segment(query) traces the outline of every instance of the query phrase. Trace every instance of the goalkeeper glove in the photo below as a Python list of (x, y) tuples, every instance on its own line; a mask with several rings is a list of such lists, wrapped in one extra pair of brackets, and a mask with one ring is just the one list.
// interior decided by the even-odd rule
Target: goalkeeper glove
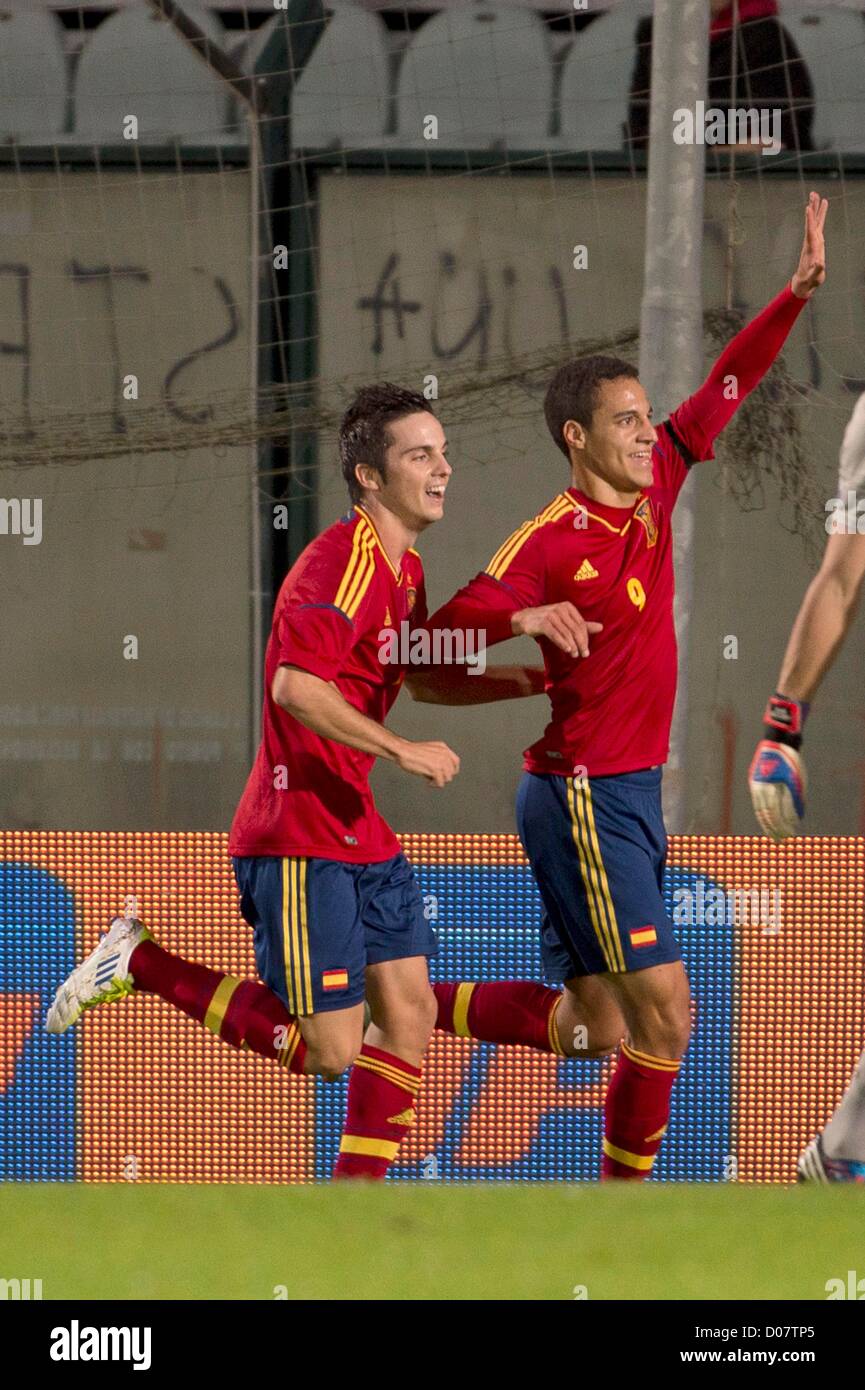
[(802, 741), (802, 731), (809, 707), (808, 703), (797, 701), (776, 692), (768, 702), (763, 722), (764, 736), (758, 744), (749, 769), (749, 787), (756, 817), (762, 829), (777, 842), (796, 833), (805, 810), (806, 771), (799, 751)]

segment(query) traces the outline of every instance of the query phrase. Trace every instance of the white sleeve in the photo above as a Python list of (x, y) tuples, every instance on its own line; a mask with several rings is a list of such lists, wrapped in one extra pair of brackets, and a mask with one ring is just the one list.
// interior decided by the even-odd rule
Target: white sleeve
[(838, 496), (842, 499), (842, 505), (846, 506), (848, 492), (852, 490), (856, 493), (856, 500), (865, 500), (865, 391), (859, 397), (846, 428), (840, 452), (839, 467)]

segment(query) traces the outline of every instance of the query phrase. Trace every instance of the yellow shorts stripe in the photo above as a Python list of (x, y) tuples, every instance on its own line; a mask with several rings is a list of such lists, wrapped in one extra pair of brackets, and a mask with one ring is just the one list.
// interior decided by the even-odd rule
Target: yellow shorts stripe
[(355, 1060), (354, 1065), (370, 1071), (397, 1086), (409, 1092), (413, 1095), (417, 1095), (420, 1089), (420, 1079), (410, 1074), (389, 1066), (375, 1059), (359, 1055)]
[(472, 1038), (468, 1025), (468, 1015), (471, 998), (475, 988), (475, 982), (461, 982), (457, 988), (453, 1010), (453, 1030), (456, 1036), (467, 1038)]
[(298, 857), (291, 859), (291, 901), (293, 960), (294, 981), (299, 1015), (307, 1015), (313, 1012), (311, 992), (311, 981), (308, 981), (305, 966), (308, 959), (308, 940), (305, 940), (306, 932), (306, 874), (307, 860)]
[(603, 1141), (603, 1151), (605, 1155), (613, 1160), (642, 1172), (648, 1172), (652, 1168), (654, 1161), (654, 1155), (648, 1156), (633, 1154), (610, 1143), (605, 1137)]
[(291, 891), (292, 859), (283, 859), (282, 864), (282, 957), (285, 963), (285, 996), (288, 1000), (288, 1013), (298, 1013), (298, 999), (296, 999), (292, 968), (293, 953), (291, 935), (292, 912), (291, 907)]
[(289, 1011), (296, 1015), (307, 1015), (313, 1012), (311, 976), (309, 966), (309, 949), (306, 906), (306, 886), (307, 860), (295, 857), (283, 858), (283, 941), (286, 989)]
[(625, 972), (626, 968), (614, 905), (595, 823), (590, 782), (586, 779), (581, 785), (578, 797), (581, 795), (586, 826), (588, 831), (590, 851), (597, 867), (600, 899), (609, 927), (609, 937), (614, 963), (613, 971)]
[(343, 1135), (340, 1145), (340, 1153), (363, 1155), (383, 1158), (390, 1161), (394, 1159), (399, 1149), (399, 1142), (378, 1139), (352, 1135)]
[(637, 1064), (653, 1069), (668, 1072), (677, 1072), (681, 1067), (681, 1061), (672, 1059), (660, 1058), (639, 1051), (623, 1041), (621, 1045), (622, 1052)]
[(206, 1027), (212, 1032), (218, 1036), (231, 998), (241, 982), (239, 979), (227, 975), (219, 983), (208, 1005), (204, 1021)]
[(300, 913), (299, 928), (302, 950), (302, 974), (305, 1005), (304, 1013), (312, 1014), (314, 1010), (313, 991), (310, 958), (307, 907), (307, 882), (308, 860), (301, 857), (298, 870), (299, 878), (299, 903)]
[(567, 791), (573, 841), (577, 850), (583, 882), (585, 888), (592, 925), (601, 948), (607, 970), (613, 972), (621, 968), (616, 954), (613, 924), (610, 919), (611, 900), (602, 892), (602, 874), (605, 879), (599, 848), (592, 843), (591, 831), (586, 814), (586, 796), (590, 794), (588, 786), (573, 779), (567, 779)]
[(564, 996), (560, 993), (554, 1001), (551, 1007), (548, 1019), (548, 1037), (551, 1051), (558, 1056), (564, 1056), (565, 1053), (559, 1038), (556, 1020), (558, 1011)]

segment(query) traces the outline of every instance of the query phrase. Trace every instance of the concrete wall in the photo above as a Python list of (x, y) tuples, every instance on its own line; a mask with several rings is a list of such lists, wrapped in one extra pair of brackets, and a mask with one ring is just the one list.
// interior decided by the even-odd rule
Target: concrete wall
[[(233, 811), (249, 762), (249, 448), (171, 450), (187, 429), (190, 412), (249, 381), (249, 195), (247, 174), (97, 171), (2, 173), (3, 266), (0, 270), (0, 392), (6, 429), (26, 428), (20, 446), (41, 446), (40, 463), (25, 467), (5, 450), (0, 492), (5, 499), (42, 499), (41, 543), (25, 544), (21, 535), (0, 534), (2, 688), (0, 692), (0, 822), (7, 828), (224, 828)], [(138, 428), (143, 411), (165, 447), (124, 457), (99, 457), (102, 446)], [(68, 462), (61, 417), (72, 411), (93, 455)], [(139, 400), (124, 400), (122, 378), (137, 375)], [(138, 638), (138, 659), (126, 658), (128, 636)]]

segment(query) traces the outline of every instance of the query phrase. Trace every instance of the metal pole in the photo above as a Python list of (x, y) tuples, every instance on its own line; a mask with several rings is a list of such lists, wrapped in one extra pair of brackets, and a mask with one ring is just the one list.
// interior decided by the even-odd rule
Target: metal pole
[[(680, 144), (673, 141), (674, 113), (684, 108), (692, 112), (697, 125), (698, 102), (705, 102), (708, 89), (709, 0), (655, 0), (653, 23), (644, 287), (641, 315), (640, 374), (659, 419), (695, 389), (701, 378), (703, 354), (702, 311), (702, 245), (705, 151), (703, 143)], [(688, 654), (693, 584), (691, 545), (695, 515), (694, 479), (686, 481), (675, 512), (674, 551), (677, 591), (674, 613), (681, 662), (677, 699), (671, 733), (670, 756), (664, 780), (664, 810), (669, 830), (680, 833), (684, 825), (686, 728), (688, 697)]]
[[(259, 440), (254, 436), (250, 442), (250, 592), (251, 608), (250, 723), (249, 754), (251, 762), (255, 757), (260, 740), (263, 694), (264, 639), (265, 617), (263, 610), (262, 569), (262, 527), (259, 473)], [(250, 307), (249, 332), (250, 408), (257, 418), (258, 406), (260, 340), (261, 250), (261, 198), (259, 181), (262, 177), (261, 131), (260, 120), (254, 108), (248, 105), (245, 112), (249, 136), (250, 162)]]

